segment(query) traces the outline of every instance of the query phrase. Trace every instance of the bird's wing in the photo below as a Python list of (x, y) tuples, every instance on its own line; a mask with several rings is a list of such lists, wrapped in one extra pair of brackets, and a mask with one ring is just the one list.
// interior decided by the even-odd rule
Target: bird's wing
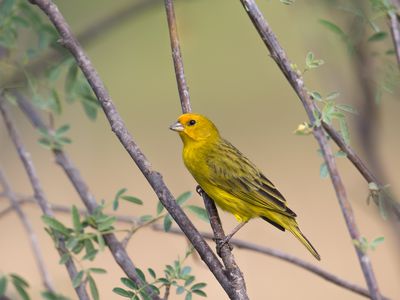
[(253, 205), (278, 212), (286, 215), (295, 217), (297, 215), (286, 206), (286, 201), (282, 194), (277, 190), (273, 183), (264, 176), (259, 169), (236, 148), (227, 141), (223, 140), (213, 151), (209, 151), (206, 156), (206, 162), (211, 172), (209, 179), (211, 183), (236, 197)]

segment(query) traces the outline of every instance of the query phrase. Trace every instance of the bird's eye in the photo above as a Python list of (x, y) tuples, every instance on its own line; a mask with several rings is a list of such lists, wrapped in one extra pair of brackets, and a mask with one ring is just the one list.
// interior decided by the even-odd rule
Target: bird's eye
[(192, 126), (196, 124), (196, 121), (192, 119), (192, 121), (191, 119), (188, 123), (189, 126)]

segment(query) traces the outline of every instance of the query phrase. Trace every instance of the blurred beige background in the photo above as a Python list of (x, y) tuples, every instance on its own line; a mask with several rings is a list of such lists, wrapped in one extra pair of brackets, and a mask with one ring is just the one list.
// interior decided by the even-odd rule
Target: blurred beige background
[[(330, 181), (319, 177), (320, 158), (314, 138), (295, 136), (292, 131), (307, 118), (300, 102), (272, 60), (238, 1), (177, 1), (176, 10), (187, 79), (190, 89), (193, 110), (209, 116), (218, 126), (222, 134), (257, 164), (285, 195), (291, 208), (299, 215), (298, 220), (303, 231), (323, 257), (319, 264), (290, 233), (282, 233), (263, 221), (254, 220), (237, 234), (238, 238), (287, 252), (309, 261), (347, 280), (366, 286)], [(162, 173), (174, 196), (189, 190), (193, 192), (191, 203), (202, 205), (201, 199), (195, 192), (195, 183), (181, 162), (181, 142), (176, 134), (169, 131), (168, 126), (181, 114), (171, 56), (164, 8), (161, 0), (157, 5), (103, 35), (95, 44), (85, 49), (103, 79), (130, 131), (155, 168)], [(97, 198), (111, 201), (119, 188), (127, 186), (129, 193), (145, 200), (143, 207), (124, 204), (119, 209), (120, 214), (139, 215), (155, 212), (157, 198), (132, 161), (112, 133), (101, 112), (96, 122), (87, 120), (79, 103), (66, 105), (64, 115), (56, 120), (56, 124), (71, 123), (73, 144), (65, 148)], [(329, 12), (318, 6), (300, 2), (288, 7), (276, 1), (257, 1), (292, 61), (303, 67), (306, 54), (310, 50), (325, 60), (325, 66), (305, 74), (308, 88), (327, 94), (335, 89), (342, 93), (339, 101), (357, 106), (359, 97), (346, 50), (338, 39), (317, 23), (319, 18), (329, 18)], [(234, 254), (244, 274), (251, 299), (358, 299), (362, 298), (292, 265), (269, 257), (235, 248)], [(339, 159), (338, 164), (362, 235), (371, 240), (379, 236), (385, 236), (385, 242), (369, 254), (382, 292), (393, 299), (400, 299), (400, 276), (399, 235), (390, 223), (381, 219), (374, 205), (366, 206), (367, 184), (346, 159)], [(33, 299), (39, 299), (42, 287), (25, 232), (14, 213), (0, 220), (0, 273), (16, 272), (30, 281)], [(35, 164), (48, 197), (54, 203), (81, 206), (80, 201), (64, 174), (54, 163), (52, 155), (36, 143), (38, 136), (15, 107), (13, 112)], [(138, 232), (129, 244), (128, 250), (135, 264), (142, 269), (152, 266), (159, 274), (164, 266), (185, 253), (187, 244), (184, 238), (146, 229)], [(400, 104), (397, 95), (385, 95), (380, 107), (379, 139), (376, 143), (384, 169), (395, 193), (400, 194), (398, 179), (400, 138), (398, 133)], [(115, 10), (127, 5), (130, 1), (56, 1), (76, 33)], [(58, 258), (50, 239), (44, 232), (39, 210), (31, 205), (23, 208), (31, 217), (57, 288), (72, 299), (76, 299), (64, 267), (57, 264)], [(0, 163), (18, 194), (28, 195), (32, 192), (20, 162), (1, 122), (0, 129)], [(92, 265), (108, 269), (108, 274), (96, 276), (102, 299), (119, 299), (111, 290), (119, 285), (122, 274), (106, 249)], [(201, 261), (189, 259), (198, 280), (207, 282), (208, 299), (226, 299), (225, 293)], [(231, 215), (220, 213), (227, 232), (237, 224)], [(190, 215), (201, 230), (209, 230), (208, 225)], [(352, 145), (362, 154), (353, 126)], [(6, 199), (0, 199), (0, 208), (8, 206)], [(70, 217), (60, 214), (60, 219), (70, 223)], [(350, 123), (354, 124), (356, 117), (349, 116)], [(173, 294), (170, 299), (184, 299)]]

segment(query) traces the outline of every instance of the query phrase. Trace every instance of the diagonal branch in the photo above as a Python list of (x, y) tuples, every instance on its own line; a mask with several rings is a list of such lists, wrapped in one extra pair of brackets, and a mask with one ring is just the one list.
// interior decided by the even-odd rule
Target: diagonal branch
[[(165, 0), (165, 5), (167, 17), (173, 61), (182, 110), (183, 113), (191, 112), (190, 97), (184, 73), (183, 61), (179, 44), (179, 39), (174, 9), (173, 0)], [(246, 286), (243, 274), (236, 263), (229, 244), (225, 243), (221, 248), (219, 254), (221, 257), (227, 272), (228, 278), (230, 279), (234, 293), (233, 299), (239, 299), (248, 300)], [(216, 240), (222, 240), (225, 236), (215, 203), (208, 195), (203, 192), (201, 192), (205, 205), (207, 211), (210, 219), (211, 226), (215, 236)]]
[(398, 66), (400, 69), (400, 30), (399, 17), (397, 13), (392, 11), (389, 11), (388, 13), (389, 25), (391, 32), (392, 37), (395, 50)]
[(32, 250), (34, 255), (35, 261), (39, 270), (44, 286), (48, 291), (55, 292), (54, 286), (52, 282), (51, 277), (47, 269), (43, 255), (39, 245), (37, 237), (34, 231), (31, 223), (28, 217), (24, 212), (20, 206), (20, 203), (17, 198), (5, 176), (0, 168), (0, 184), (3, 186), (4, 196), (8, 198), (11, 204), (11, 209), (15, 210), (25, 229), (29, 238)]
[[(315, 105), (309, 96), (304, 86), (303, 80), (299, 74), (292, 69), (284, 50), (280, 45), (271, 29), (262, 14), (254, 0), (240, 0), (247, 13), (268, 49), (272, 57), (287, 79), (297, 94), (301, 101), (312, 124), (315, 124), (315, 115), (319, 115)], [(322, 126), (315, 126), (313, 133), (319, 145), (328, 168), (331, 180), (343, 215), (345, 219), (350, 236), (353, 241), (360, 239), (360, 234), (355, 219), (350, 202), (348, 201), (344, 185), (341, 178), (336, 165), (333, 153), (328, 143), (324, 132)], [(362, 251), (358, 247), (354, 246), (366, 281), (370, 292), (371, 298), (375, 300), (382, 299), (369, 257)]]
[(165, 184), (160, 173), (154, 170), (144, 154), (137, 145), (128, 131), (122, 119), (116, 109), (109, 94), (99, 76), (78, 42), (74, 37), (68, 25), (55, 4), (49, 0), (30, 0), (35, 4), (39, 6), (42, 11), (46, 13), (53, 24), (61, 36), (61, 42), (73, 55), (97, 97), (110, 124), (112, 129), (150, 184), (160, 200), (172, 217), (185, 233), (198, 252), (200, 256), (207, 265), (217, 279), (228, 295), (232, 296), (231, 286), (229, 281), (225, 274), (221, 264), (213, 252), (186, 215), (176, 202), (172, 194)]
[[(229, 242), (238, 248), (248, 250), (257, 253), (277, 258), (310, 272), (338, 286), (365, 297), (369, 298), (369, 291), (366, 289), (358, 285), (345, 280), (313, 264), (279, 250), (259, 245), (249, 242), (233, 238)], [(129, 225), (133, 223), (140, 227), (143, 223), (138, 218), (125, 215), (114, 215), (118, 222), (125, 223)], [(159, 224), (151, 224), (149, 227), (153, 230), (169, 234), (173, 234), (181, 236), (185, 234), (178, 228), (173, 227), (167, 232), (165, 232), (164, 227)], [(52, 207), (55, 212), (65, 213), (70, 214), (70, 208), (66, 206), (57, 204), (51, 204)], [(22, 205), (34, 203), (34, 199), (27, 197), (19, 197), (18, 204)], [(13, 207), (10, 206), (0, 211), (0, 218), (1, 218), (13, 211)], [(201, 232), (201, 235), (206, 239), (211, 240), (215, 240), (215, 235), (207, 232)], [(80, 214), (85, 215), (87, 211), (84, 209), (78, 209)], [(383, 297), (383, 300), (390, 300), (386, 297)]]
[[(44, 214), (53, 218), (53, 213), (41, 187), (37, 174), (29, 155), (26, 151), (23, 145), (18, 133), (13, 124), (4, 103), (6, 101), (2, 98), (0, 98), (0, 110), (10, 137), (14, 144), (26, 171), (33, 189), (34, 191), (34, 197)], [(71, 281), (72, 282), (78, 273), (72, 258), (69, 258), (65, 265), (69, 274)], [(89, 297), (83, 283), (74, 288), (80, 300), (89, 300)], [(58, 241), (56, 247), (61, 257), (68, 252), (62, 238), (55, 235)]]

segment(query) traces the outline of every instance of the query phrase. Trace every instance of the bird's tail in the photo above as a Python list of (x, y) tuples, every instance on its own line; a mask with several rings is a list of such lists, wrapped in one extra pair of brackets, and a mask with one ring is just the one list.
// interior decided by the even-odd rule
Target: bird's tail
[(304, 245), (317, 260), (321, 260), (320, 256), (316, 250), (309, 241), (300, 230), (297, 224), (295, 223), (296, 224), (291, 224), (287, 227), (285, 228), (287, 229)]

